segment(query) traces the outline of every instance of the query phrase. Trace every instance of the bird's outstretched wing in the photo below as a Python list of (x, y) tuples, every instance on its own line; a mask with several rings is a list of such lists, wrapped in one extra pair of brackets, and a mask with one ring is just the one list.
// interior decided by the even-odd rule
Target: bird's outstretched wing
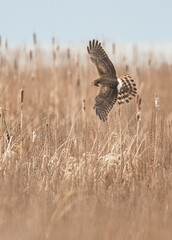
[(112, 79), (116, 79), (116, 72), (114, 67), (108, 56), (104, 50), (103, 49), (101, 45), (102, 44), (97, 41), (93, 40), (94, 41), (89, 41), (89, 46), (87, 48), (88, 52), (90, 56), (91, 61), (96, 65), (98, 72), (101, 77), (104, 76), (108, 77)]
[(102, 84), (100, 91), (98, 95), (96, 96), (95, 101), (94, 109), (96, 110), (96, 114), (99, 116), (100, 120), (106, 121), (107, 119), (108, 114), (111, 110), (117, 99), (118, 91), (117, 93), (117, 88), (111, 88), (107, 86), (103, 86)]

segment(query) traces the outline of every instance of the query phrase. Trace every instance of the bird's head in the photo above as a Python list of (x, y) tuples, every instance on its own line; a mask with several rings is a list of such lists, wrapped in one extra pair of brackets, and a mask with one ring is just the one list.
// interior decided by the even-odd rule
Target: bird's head
[(91, 86), (95, 86), (99, 87), (99, 84), (97, 82), (96, 84), (94, 80), (92, 83), (91, 81)]

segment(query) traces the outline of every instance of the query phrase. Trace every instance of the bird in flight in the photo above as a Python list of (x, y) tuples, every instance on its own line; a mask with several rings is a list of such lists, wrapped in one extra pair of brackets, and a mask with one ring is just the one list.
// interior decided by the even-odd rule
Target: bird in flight
[(119, 78), (117, 78), (116, 71), (113, 65), (108, 56), (104, 50), (101, 45), (101, 43), (96, 40), (91, 40), (93, 41), (89, 41), (89, 46), (87, 46), (88, 53), (90, 56), (91, 61), (94, 63), (97, 69), (99, 76), (99, 78), (93, 81), (92, 85), (99, 87), (100, 84), (100, 90), (98, 94), (95, 98), (95, 103), (94, 108), (96, 112), (97, 115), (99, 116), (100, 120), (106, 121), (107, 119), (108, 113), (112, 110), (113, 106), (117, 101), (118, 104), (122, 104), (125, 102), (129, 102), (132, 98), (136, 96), (137, 92), (137, 90), (135, 82), (128, 74), (123, 76)]

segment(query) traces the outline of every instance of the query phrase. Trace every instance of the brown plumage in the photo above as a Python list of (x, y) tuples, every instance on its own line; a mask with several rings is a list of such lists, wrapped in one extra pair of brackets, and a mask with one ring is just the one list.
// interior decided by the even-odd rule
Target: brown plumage
[(96, 97), (95, 99), (95, 103), (94, 108), (97, 114), (101, 120), (106, 121), (107, 119), (108, 114), (111, 110), (116, 102), (117, 100), (118, 104), (120, 104), (124, 103), (124, 99), (127, 103), (128, 102), (132, 99), (132, 97), (136, 95), (137, 92), (136, 85), (133, 79), (128, 75), (122, 76), (121, 78), (117, 78), (116, 73), (116, 71), (113, 65), (105, 51), (103, 49), (101, 45), (102, 44), (97, 41), (93, 40), (94, 41), (89, 41), (89, 45), (87, 48), (91, 60), (96, 66), (99, 75), (98, 79), (94, 80), (93, 85), (97, 86), (101, 85), (99, 93)]

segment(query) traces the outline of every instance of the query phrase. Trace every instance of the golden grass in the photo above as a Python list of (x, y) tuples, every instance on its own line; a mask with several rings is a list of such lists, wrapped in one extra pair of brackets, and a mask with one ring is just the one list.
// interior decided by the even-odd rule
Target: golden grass
[[(71, 49), (61, 50), (60, 45), (56, 46), (52, 39), (52, 62), (46, 65), (42, 62), (46, 57), (37, 46), (36, 35), (34, 35), (34, 49), (23, 53), (25, 61), (21, 62), (21, 50), (11, 54), (6, 40), (6, 51), (0, 54), (0, 110), (1, 118), (0, 129), (1, 133), (0, 144), (0, 239), (122, 239), (139, 239), (171, 239), (172, 233), (172, 158), (172, 132), (171, 127), (172, 115), (171, 110), (172, 68), (168, 62), (158, 63), (152, 52), (145, 65), (138, 62), (145, 56), (141, 55), (133, 48), (133, 60), (129, 62), (127, 56), (123, 56), (123, 62), (116, 60), (116, 66), (119, 76), (128, 72), (136, 79), (139, 94), (138, 98), (120, 107), (116, 105), (110, 115), (107, 123), (103, 123), (97, 118), (93, 109), (94, 99), (98, 89), (90, 86), (91, 81), (98, 76), (87, 55), (81, 56), (74, 53)], [(117, 47), (113, 44), (112, 49), (114, 62)]]

